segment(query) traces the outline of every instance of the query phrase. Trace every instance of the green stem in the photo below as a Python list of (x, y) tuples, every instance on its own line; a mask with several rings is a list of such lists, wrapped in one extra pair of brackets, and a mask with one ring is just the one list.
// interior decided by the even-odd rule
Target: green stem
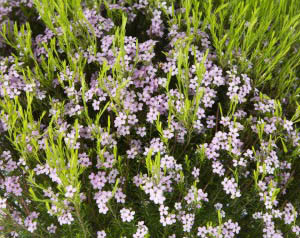
[(75, 207), (76, 215), (79, 221), (79, 223), (81, 227), (84, 234), (84, 238), (87, 238), (87, 235), (91, 234), (88, 232), (90, 231), (88, 231), (83, 223), (82, 219), (81, 218), (79, 210), (80, 210), (80, 206), (79, 208), (77, 204)]

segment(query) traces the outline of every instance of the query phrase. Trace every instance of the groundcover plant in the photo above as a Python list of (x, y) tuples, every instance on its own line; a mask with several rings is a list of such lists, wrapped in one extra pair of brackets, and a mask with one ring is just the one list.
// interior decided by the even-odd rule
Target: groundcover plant
[(300, 113), (299, 97), (300, 33), (300, 0), (138, 0), (119, 1), (81, 0), (0, 0), (0, 237), (117, 238), (205, 238), (262, 237), (267, 238), (300, 237), (300, 135), (299, 131)]

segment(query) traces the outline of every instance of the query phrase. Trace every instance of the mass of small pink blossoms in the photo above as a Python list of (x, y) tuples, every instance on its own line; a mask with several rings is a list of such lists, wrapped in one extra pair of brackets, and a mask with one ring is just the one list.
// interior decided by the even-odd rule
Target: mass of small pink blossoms
[[(76, 60), (82, 56), (86, 61), (84, 75), (79, 75), (66, 57), (66, 68), (52, 69), (54, 75), (49, 75), (49, 82), (43, 83), (36, 77), (28, 83), (20, 69), (23, 64), (30, 68), (28, 59), (18, 62), (14, 58), (15, 51), (0, 36), (0, 50), (7, 53), (0, 55), (0, 99), (8, 98), (12, 100), (18, 95), (22, 101), (28, 93), (34, 97), (33, 122), (26, 125), (26, 134), (22, 134), (23, 124), (12, 125), (11, 115), (0, 106), (0, 219), (8, 219), (12, 225), (0, 224), (0, 229), (9, 237), (23, 237), (22, 234), (41, 234), (45, 237), (62, 237), (67, 230), (87, 226), (91, 237), (103, 238), (108, 237), (178, 237), (225, 238), (244, 237), (251, 230), (259, 237), (269, 238), (296, 237), (300, 236), (299, 205), (296, 198), (290, 201), (284, 197), (299, 189), (298, 181), (292, 181), (299, 170), (295, 162), (298, 157), (300, 134), (290, 115), (286, 114), (283, 101), (280, 114), (278, 101), (269, 97), (257, 88), (253, 87), (252, 79), (233, 65), (225, 69), (218, 65), (218, 58), (207, 30), (190, 29), (191, 33), (186, 33), (184, 21), (179, 25), (166, 20), (173, 15), (172, 6), (168, 1), (152, 6), (147, 0), (138, 0), (129, 5), (124, 1), (107, 1), (113, 14), (121, 10), (127, 17), (127, 26), (124, 38), (124, 56), (121, 61), (118, 56), (121, 49), (115, 45), (119, 38), (115, 34), (118, 22), (117, 16), (110, 18), (110, 12), (82, 3), (83, 14), (86, 20), (87, 34), (96, 36), (97, 50), (83, 46), (73, 51), (72, 59)], [(53, 17), (53, 30), (49, 29), (42, 21), (30, 0), (0, 1), (0, 21), (2, 25), (12, 20), (12, 13), (20, 14), (20, 24), (29, 20), (23, 9), (31, 11), (41, 29), (32, 36), (32, 51), (37, 62), (48, 64), (51, 60), (47, 49), (53, 42), (60, 57), (64, 57), (62, 47), (57, 40), (64, 30), (58, 27), (57, 19)], [(180, 49), (187, 46), (187, 69), (179, 65)], [(75, 171), (74, 163), (80, 174), (72, 173), (81, 180), (78, 184), (66, 171)], [(130, 33), (130, 29), (140, 23), (144, 32)], [(204, 69), (203, 77), (199, 79), (198, 68), (202, 61)], [(118, 63), (123, 67), (117, 77), (114, 70)], [(178, 85), (178, 76), (183, 78), (184, 92)], [(186, 10), (176, 5), (173, 10), (177, 14)], [(198, 103), (188, 100), (202, 94)], [(7, 138), (15, 133), (16, 139), (13, 144)], [(64, 147), (62, 154), (56, 154), (56, 149)], [(25, 145), (26, 150), (22, 151), (15, 145)], [(102, 71), (103, 65), (108, 68), (103, 77)], [(81, 85), (81, 76), (86, 80), (86, 85)], [(27, 178), (32, 179), (37, 184), (28, 183)], [(16, 114), (16, 120), (22, 120), (21, 115)], [(33, 189), (39, 198), (33, 199)], [(148, 16), (144, 23), (139, 18)], [(33, 159), (35, 155), (40, 155), (40, 160)], [(191, 106), (189, 112), (185, 112), (187, 105)], [(45, 110), (44, 119), (38, 121)], [(75, 35), (79, 37), (80, 33), (74, 29)]]

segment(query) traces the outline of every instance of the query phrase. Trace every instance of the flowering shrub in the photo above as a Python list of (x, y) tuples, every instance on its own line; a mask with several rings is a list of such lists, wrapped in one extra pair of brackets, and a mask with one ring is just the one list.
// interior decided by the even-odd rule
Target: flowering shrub
[[(298, 86), (300, 4), (295, 0), (285, 1), (228, 1), (167, 0), (163, 1), (146, 0), (128, 1), (47, 0), (1, 0), (0, 5), (0, 19), (2, 28), (0, 40), (0, 110), (0, 232), (6, 237), (123, 237), (144, 238), (148, 237), (183, 238), (200, 237), (205, 238), (262, 237), (267, 238), (300, 237), (300, 222), (298, 216), (300, 205), (299, 192), (300, 108), (297, 102)], [(279, 14), (285, 14), (284, 22)]]

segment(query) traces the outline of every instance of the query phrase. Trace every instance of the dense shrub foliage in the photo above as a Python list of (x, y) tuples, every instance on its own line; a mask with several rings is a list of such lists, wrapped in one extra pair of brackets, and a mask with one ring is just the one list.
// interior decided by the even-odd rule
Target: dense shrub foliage
[(0, 53), (0, 236), (8, 237), (147, 238), (190, 238), (194, 237), (209, 238), (258, 237), (275, 238), (300, 236), (300, 161), (300, 135), (299, 131), (300, 107), (297, 102), (299, 93), (300, 35), (300, 2), (296, 0), (277, 1), (261, 0), (202, 0), (164, 0), (97, 1), (93, 0), (0, 0), (0, 20), (1, 24)]

